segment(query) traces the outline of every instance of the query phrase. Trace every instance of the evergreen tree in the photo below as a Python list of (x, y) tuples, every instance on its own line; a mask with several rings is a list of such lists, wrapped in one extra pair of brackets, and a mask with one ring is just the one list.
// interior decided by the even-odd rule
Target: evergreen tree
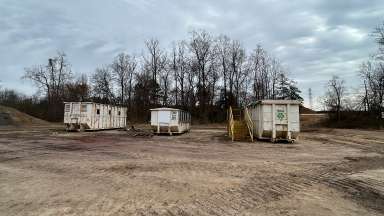
[(295, 81), (291, 80), (289, 84), (289, 88), (290, 96), (289, 98), (292, 100), (297, 100), (301, 102), (303, 102), (304, 99), (300, 96), (301, 91), (299, 89), (296, 85), (297, 83)]
[(287, 78), (284, 74), (280, 74), (279, 76), (277, 90), (277, 99), (286, 100), (298, 100), (302, 103), (303, 99), (300, 95), (301, 92), (297, 86), (296, 87), (297, 83), (296, 82)]
[(276, 98), (281, 100), (285, 100), (290, 98), (290, 85), (289, 80), (284, 74), (280, 74), (278, 79), (277, 92), (277, 96)]

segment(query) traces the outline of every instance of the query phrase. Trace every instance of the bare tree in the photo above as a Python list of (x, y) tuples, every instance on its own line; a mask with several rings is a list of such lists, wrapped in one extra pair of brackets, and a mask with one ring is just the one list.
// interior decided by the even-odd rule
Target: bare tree
[(163, 106), (167, 106), (169, 103), (169, 98), (171, 82), (170, 78), (171, 72), (172, 71), (168, 69), (164, 69), (160, 74), (160, 86), (162, 93), (161, 95), (162, 99), (162, 104)]
[(196, 64), (192, 61), (190, 61), (189, 64), (190, 70), (187, 71), (187, 75), (186, 80), (187, 80), (186, 85), (187, 85), (186, 89), (185, 102), (186, 106), (190, 108), (189, 109), (195, 108), (197, 101), (197, 96), (196, 92), (197, 92), (196, 88), (197, 84), (196, 82), (197, 78), (197, 73)]
[(93, 95), (96, 100), (101, 102), (104, 103), (113, 103), (114, 101), (113, 84), (113, 80), (112, 73), (109, 67), (108, 66), (104, 66), (96, 69), (94, 75), (93, 73), (92, 79)]
[(173, 92), (174, 92), (174, 100), (176, 107), (179, 103), (178, 99), (179, 94), (179, 90), (178, 85), (179, 84), (178, 79), (179, 75), (178, 58), (177, 46), (174, 41), (173, 43), (172, 46), (172, 51), (171, 58), (170, 67), (173, 72), (174, 83), (175, 85)]
[(48, 59), (48, 65), (45, 66), (41, 65), (34, 66), (30, 68), (26, 68), (24, 75), (22, 78), (31, 80), (35, 83), (37, 87), (45, 92), (48, 100), (49, 101), (53, 100), (53, 98), (59, 98), (62, 96), (62, 92), (64, 88), (64, 84), (72, 79), (72, 74), (69, 62), (67, 62), (65, 53), (59, 52), (57, 56), (53, 58)]
[(253, 74), (248, 62), (246, 61), (245, 61), (242, 69), (243, 77), (243, 81), (241, 87), (239, 91), (239, 95), (238, 102), (239, 106), (243, 106), (247, 105), (253, 101), (252, 97), (253, 93), (252, 94), (253, 84)]
[(284, 69), (283, 71), (282, 67), (277, 59), (273, 58), (271, 61), (271, 67), (270, 74), (271, 86), (270, 99), (276, 99), (277, 94), (277, 85), (279, 77), (283, 74), (285, 77)]
[(167, 62), (166, 53), (160, 48), (159, 41), (156, 39), (150, 39), (145, 42), (148, 53), (149, 51), (149, 56), (144, 58), (146, 69), (151, 72), (152, 76), (153, 81), (157, 81), (157, 77), (162, 70), (166, 67), (166, 60)]
[(221, 67), (221, 74), (223, 78), (223, 89), (224, 103), (224, 107), (227, 108), (229, 104), (228, 103), (228, 97), (227, 92), (228, 86), (227, 88), (228, 83), (228, 79), (232, 80), (234, 79), (230, 79), (229, 75), (230, 59), (231, 40), (226, 35), (222, 35), (218, 37), (217, 42), (216, 48), (217, 56), (218, 56)]
[(240, 42), (238, 41), (232, 41), (230, 49), (230, 62), (229, 91), (230, 95), (234, 95), (235, 97), (235, 101), (234, 101), (238, 106), (239, 102), (240, 90), (246, 78), (246, 76), (245, 78), (246, 73), (243, 73), (243, 69), (245, 61), (245, 51)]
[(128, 94), (128, 109), (130, 110), (132, 109), (133, 85), (134, 76), (136, 73), (137, 62), (135, 58), (136, 57), (130, 57), (130, 60), (128, 64), (128, 76), (127, 81), (128, 81), (126, 90)]
[(384, 60), (384, 21), (381, 25), (377, 26), (373, 34), (374, 34), (375, 39), (379, 46), (379, 58), (382, 60)]
[(76, 81), (72, 82), (66, 84), (65, 96), (65, 100), (70, 101), (87, 101), (90, 97), (90, 86), (88, 82), (88, 78), (86, 74), (83, 74), (79, 76)]
[(264, 91), (263, 87), (264, 89), (263, 71), (265, 67), (266, 59), (266, 53), (263, 48), (262, 48), (259, 44), (249, 58), (249, 66), (251, 69), (253, 73), (253, 90), (254, 98), (257, 100), (264, 99), (263, 93)]
[(326, 105), (330, 111), (336, 111), (337, 116), (337, 120), (340, 121), (341, 117), (342, 102), (344, 98), (345, 94), (345, 81), (339, 77), (337, 76), (333, 76), (331, 80), (328, 81), (327, 87), (328, 87), (325, 99), (325, 101), (324, 101)]
[[(214, 36), (203, 30), (191, 31), (189, 40), (174, 42), (168, 56), (167, 50), (160, 47), (159, 41), (155, 39), (145, 40), (145, 52), (142, 59), (137, 59), (130, 55), (122, 53), (118, 54), (110, 65), (97, 68), (90, 78), (90, 84), (84, 79), (72, 81), (70, 66), (66, 60), (65, 54), (60, 54), (56, 57), (49, 60), (48, 65), (39, 65), (27, 69), (24, 78), (32, 80), (47, 97), (49, 104), (65, 99), (86, 101), (90, 92), (93, 100), (105, 103), (118, 103), (127, 107), (135, 113), (129, 117), (139, 116), (138, 119), (144, 120), (148, 118), (146, 114), (147, 110), (157, 105), (182, 107), (190, 111), (203, 122), (209, 120), (214, 121), (216, 115), (221, 116), (225, 115), (225, 110), (229, 105), (242, 106), (254, 100), (267, 99), (275, 99), (280, 97), (280, 77), (282, 73), (286, 79), (284, 98), (297, 97), (292, 93), (300, 93), (295, 83), (289, 78), (278, 60), (270, 55), (259, 45), (249, 56), (240, 42), (224, 35)], [(371, 91), (374, 82), (370, 82), (366, 79), (367, 92)], [(373, 94), (368, 93), (370, 105), (373, 100)], [(89, 91), (90, 85), (93, 91)]]
[(44, 66), (45, 65), (39, 65), (24, 69), (26, 70), (22, 78), (32, 80), (39, 89), (45, 93), (48, 103), (50, 116), (54, 121), (62, 117), (58, 115), (62, 103), (65, 87), (68, 82), (72, 80), (72, 76), (71, 67), (66, 58), (66, 54), (62, 52), (58, 52), (57, 56), (48, 59), (48, 64)]
[(150, 73), (152, 76), (152, 87), (150, 91), (151, 95), (152, 93), (151, 99), (151, 103), (154, 104), (158, 104), (158, 100), (159, 94), (157, 87), (159, 82), (158, 77), (161, 72), (166, 68), (167, 64), (167, 56), (165, 52), (161, 49), (159, 45), (159, 41), (156, 39), (151, 39), (145, 42), (147, 50), (148, 50), (149, 54), (147, 57), (144, 57), (144, 69), (145, 73)]
[[(178, 53), (177, 58), (177, 74), (176, 83), (179, 83), (180, 94), (181, 104), (184, 108), (186, 106), (186, 102), (185, 95), (186, 89), (187, 75), (190, 71), (190, 61), (187, 55), (187, 45), (185, 41), (181, 41), (178, 45), (177, 52)], [(178, 105), (177, 101), (175, 105)], [(176, 85), (176, 89), (178, 89), (177, 87)]]
[[(131, 97), (133, 86), (132, 88), (133, 75), (135, 72), (137, 64), (135, 58), (127, 54), (121, 53), (115, 58), (115, 59), (111, 65), (113, 77), (117, 84), (118, 84), (120, 91), (120, 104), (123, 105), (129, 105), (129, 109), (130, 108), (131, 102)], [(128, 101), (126, 98), (128, 94)]]
[(192, 56), (192, 60), (194, 65), (192, 68), (196, 70), (197, 74), (197, 92), (200, 111), (200, 115), (203, 119), (207, 117), (206, 112), (208, 101), (209, 96), (208, 94), (209, 90), (208, 85), (209, 73), (209, 69), (212, 58), (211, 57), (213, 54), (212, 49), (213, 51), (213, 43), (212, 36), (208, 32), (201, 30), (203, 31), (193, 31), (189, 45)]
[(51, 94), (51, 90), (53, 87), (51, 84), (50, 74), (46, 66), (42, 65), (37, 65), (29, 68), (25, 68), (25, 72), (22, 78), (32, 80), (39, 90), (45, 92), (45, 93), (49, 103), (50, 102)]
[(360, 70), (360, 75), (363, 79), (364, 83), (365, 96), (363, 101), (368, 111), (377, 113), (379, 115), (383, 112), (384, 88), (384, 63), (380, 61), (367, 61), (362, 64)]
[(207, 86), (206, 91), (207, 95), (207, 103), (210, 107), (211, 108), (214, 106), (215, 100), (218, 95), (216, 93), (218, 89), (218, 84), (220, 76), (219, 67), (219, 62), (217, 61), (217, 57), (214, 52), (210, 57), (210, 63), (209, 65), (207, 75), (208, 73), (207, 80)]
[(248, 62), (248, 66), (247, 64), (248, 69), (252, 71), (253, 75), (253, 91), (254, 99), (258, 100), (265, 99), (275, 99), (278, 95), (277, 86), (281, 80), (282, 77), (287, 77), (287, 75), (280, 63), (275, 57), (269, 56), (267, 52), (259, 45), (250, 56)]

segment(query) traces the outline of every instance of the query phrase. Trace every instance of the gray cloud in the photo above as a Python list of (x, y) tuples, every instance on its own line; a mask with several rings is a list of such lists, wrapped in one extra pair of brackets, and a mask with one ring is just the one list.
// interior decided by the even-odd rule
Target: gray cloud
[(169, 47), (171, 41), (188, 38), (188, 31), (197, 28), (203, 28), (215, 34), (226, 34), (243, 42), (244, 46), (250, 51), (258, 44), (262, 44), (274, 55), (279, 58), (290, 71), (291, 75), (299, 81), (299, 86), (304, 92), (311, 86), (314, 90), (315, 97), (321, 95), (327, 79), (334, 73), (344, 77), (349, 85), (358, 85), (359, 81), (356, 74), (360, 63), (376, 49), (373, 39), (369, 35), (374, 27), (383, 21), (384, 5), (380, 0), (340, 0), (336, 1), (312, 0), (307, 1), (295, 0), (290, 1), (278, 0), (245, 0), (240, 2), (233, 0), (180, 1), (174, 0), (117, 0), (113, 1), (95, 0), (82, 1), (72, 0), (61, 1), (43, 0), (25, 0), (21, 1), (3, 0), (0, 5), (0, 79), (4, 87), (15, 88), (30, 94), (32, 88), (19, 80), (24, 67), (43, 63), (58, 50), (66, 51), (75, 72), (89, 73), (98, 65), (109, 63), (118, 52), (124, 51), (140, 54), (144, 45), (143, 41), (152, 37), (158, 38), (164, 47)]

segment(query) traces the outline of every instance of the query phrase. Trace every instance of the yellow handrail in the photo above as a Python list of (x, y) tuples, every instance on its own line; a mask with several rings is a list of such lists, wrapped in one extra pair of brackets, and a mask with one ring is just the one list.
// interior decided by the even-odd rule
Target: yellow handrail
[(228, 134), (232, 139), (233, 142), (234, 140), (234, 120), (232, 107), (230, 105), (229, 110), (229, 114), (228, 125), (229, 123), (228, 128)]
[(252, 143), (253, 141), (253, 123), (251, 118), (247, 107), (245, 107), (244, 112), (244, 117), (246, 124), (248, 128)]

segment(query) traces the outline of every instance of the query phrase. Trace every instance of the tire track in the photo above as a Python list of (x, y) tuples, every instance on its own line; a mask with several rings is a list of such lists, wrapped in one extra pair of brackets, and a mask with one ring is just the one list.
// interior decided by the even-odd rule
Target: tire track
[[(341, 162), (330, 165), (326, 167), (322, 166), (304, 170), (293, 174), (283, 174), (276, 176), (262, 177), (264, 173), (255, 173), (245, 184), (238, 188), (234, 189), (228, 189), (224, 191), (214, 193), (207, 200), (194, 200), (192, 204), (187, 207), (184, 204), (167, 210), (167, 213), (159, 214), (158, 212), (149, 215), (218, 215), (225, 216), (238, 215), (249, 209), (264, 205), (270, 202), (279, 200), (285, 197), (311, 187), (316, 184), (324, 184), (337, 189), (343, 192), (361, 196), (357, 199), (363, 199), (367, 197), (365, 194), (375, 194), (369, 199), (380, 200), (384, 200), (384, 197), (372, 189), (366, 190), (373, 183), (359, 181), (355, 182), (344, 178), (349, 174), (347, 171), (354, 168), (354, 164), (350, 164), (345, 162)], [(382, 211), (384, 209), (376, 206), (384, 206), (384, 201), (380, 201), (374, 206), (368, 206), (374, 209)], [(378, 185), (384, 188), (384, 183), (382, 182)], [(377, 187), (377, 183), (373, 184)]]

